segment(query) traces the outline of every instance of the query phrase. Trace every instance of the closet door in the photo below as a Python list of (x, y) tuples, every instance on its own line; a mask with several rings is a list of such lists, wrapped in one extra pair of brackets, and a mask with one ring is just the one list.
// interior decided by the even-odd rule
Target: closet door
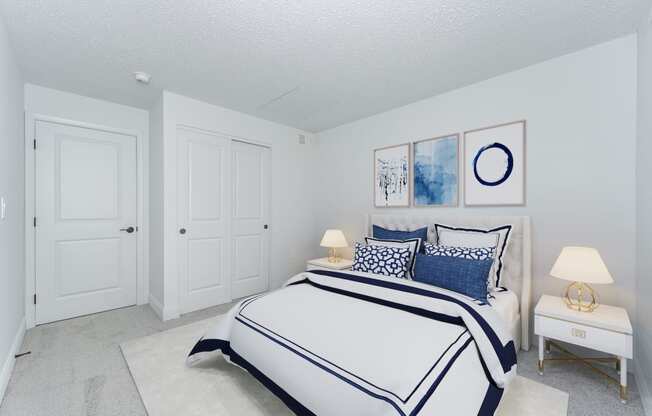
[(269, 227), (270, 211), (270, 148), (234, 141), (233, 140), (231, 153), (232, 173), (232, 255), (231, 291), (233, 300), (239, 298), (268, 290), (269, 285), (269, 267), (270, 233)]
[(177, 136), (178, 264), (181, 314), (231, 301), (230, 280), (230, 246), (229, 241), (230, 229), (230, 159), (229, 155), (230, 139), (225, 136), (186, 129), (178, 127)]

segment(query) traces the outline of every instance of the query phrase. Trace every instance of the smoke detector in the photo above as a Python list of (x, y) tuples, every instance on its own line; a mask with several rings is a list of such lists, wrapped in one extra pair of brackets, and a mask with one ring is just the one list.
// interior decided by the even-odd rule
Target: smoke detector
[(140, 71), (137, 71), (133, 73), (135, 80), (140, 83), (145, 85), (149, 84), (151, 77), (152, 76), (148, 73)]

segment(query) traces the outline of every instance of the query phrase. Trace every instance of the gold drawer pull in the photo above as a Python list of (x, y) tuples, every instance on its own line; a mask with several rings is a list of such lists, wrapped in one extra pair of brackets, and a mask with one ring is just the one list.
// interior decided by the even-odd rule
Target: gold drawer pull
[(587, 331), (576, 328), (572, 328), (571, 333), (573, 337), (584, 339), (586, 338), (586, 332)]

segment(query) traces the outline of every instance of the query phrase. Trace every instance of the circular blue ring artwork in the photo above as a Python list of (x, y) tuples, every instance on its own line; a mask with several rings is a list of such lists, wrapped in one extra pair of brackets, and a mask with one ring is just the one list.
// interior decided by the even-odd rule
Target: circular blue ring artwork
[[(478, 151), (473, 160), (473, 168), (475, 177), (477, 181), (486, 186), (497, 186), (505, 182), (510, 176), (513, 170), (514, 161), (512, 152), (503, 144), (495, 142), (495, 143), (490, 144), (483, 147)], [(505, 172), (502, 177), (494, 181), (489, 181), (482, 178), (478, 171), (478, 161), (481, 155), (489, 149), (498, 149), (504, 152), (507, 160)]]

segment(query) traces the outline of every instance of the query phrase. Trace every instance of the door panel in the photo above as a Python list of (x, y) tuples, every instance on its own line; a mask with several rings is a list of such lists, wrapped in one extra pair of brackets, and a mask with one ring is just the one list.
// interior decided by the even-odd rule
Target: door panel
[[(73, 138), (63, 138), (58, 142), (57, 170), (61, 179), (57, 182), (58, 188), (60, 219), (115, 219), (118, 214), (119, 152), (118, 143), (95, 142)], [(98, 187), (102, 192), (97, 192)], [(84, 171), (84, 175), (79, 174)]]
[(218, 273), (214, 272), (221, 269), (221, 254), (224, 250), (222, 237), (214, 239), (197, 239), (188, 241), (188, 258), (189, 292), (194, 292), (209, 289), (218, 289), (224, 285), (222, 273)]
[(234, 141), (232, 145), (232, 168), (233, 176), (232, 195), (233, 201), (232, 222), (233, 272), (231, 276), (232, 295), (234, 299), (265, 291), (269, 285), (269, 230), (265, 227), (269, 224), (270, 198), (270, 149), (265, 147)]
[(137, 297), (137, 239), (135, 233), (120, 232), (121, 228), (137, 225), (137, 184), (136, 137), (61, 124), (38, 121), (35, 127), (35, 135), (38, 145), (35, 155), (36, 165), (36, 215), (38, 223), (36, 230), (36, 323), (43, 323), (135, 304)]
[(235, 143), (233, 152), (234, 188), (234, 219), (260, 219), (262, 216), (262, 211), (263, 207), (261, 201), (264, 192), (263, 185), (264, 180), (263, 175), (263, 152), (258, 151), (258, 145), (253, 149), (243, 148), (243, 146), (253, 146), (240, 143)]
[(228, 196), (225, 192), (225, 184), (229, 182), (230, 173), (228, 156), (230, 139), (224, 136), (181, 128), (177, 130), (177, 169), (178, 227), (186, 232), (178, 234), (178, 253), (181, 314), (230, 301), (229, 260), (229, 245), (224, 243), (229, 235), (229, 218), (223, 214), (229, 212), (230, 205)]
[(188, 181), (190, 189), (190, 211), (191, 219), (199, 221), (204, 220), (220, 220), (222, 215), (221, 208), (223, 197), (222, 183), (219, 179), (222, 174), (222, 167), (224, 156), (224, 148), (215, 144), (191, 140), (188, 143), (188, 167), (190, 171)]
[[(55, 272), (56, 294), (59, 298), (63, 297), (112, 289), (119, 289), (120, 279), (120, 238), (115, 238), (104, 239), (67, 241), (60, 241), (56, 243)], [(93, 279), (78, 279), (77, 276), (93, 276)]]

